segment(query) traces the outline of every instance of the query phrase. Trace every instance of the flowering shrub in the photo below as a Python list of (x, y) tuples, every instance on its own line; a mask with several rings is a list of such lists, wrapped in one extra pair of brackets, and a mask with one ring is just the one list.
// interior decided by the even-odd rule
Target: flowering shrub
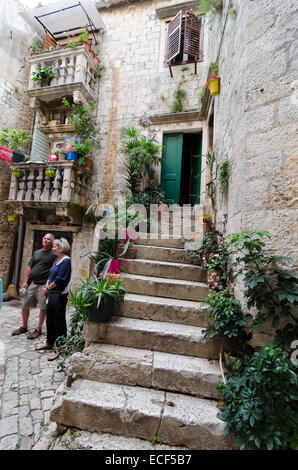
[(95, 108), (95, 103), (76, 102), (71, 105), (66, 98), (63, 98), (62, 101), (65, 106), (71, 108), (71, 117), (74, 124), (77, 135), (80, 137), (81, 143), (85, 143), (86, 141), (93, 146), (100, 147), (102, 139), (101, 134), (101, 130), (97, 123), (92, 116)]

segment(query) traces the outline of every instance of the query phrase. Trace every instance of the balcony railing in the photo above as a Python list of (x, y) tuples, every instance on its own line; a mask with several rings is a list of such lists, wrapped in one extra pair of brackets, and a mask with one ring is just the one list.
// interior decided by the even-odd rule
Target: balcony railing
[(21, 170), (22, 176), (17, 178), (12, 172), (9, 196), (8, 202), (13, 203), (16, 209), (17, 215), (24, 215), (24, 208), (47, 209), (53, 210), (57, 216), (65, 217), (70, 222), (77, 223), (73, 216), (75, 208), (82, 209), (86, 206), (86, 195), (91, 173), (85, 168), (82, 169), (76, 162), (66, 160), (59, 162), (51, 162), (51, 167), (57, 171), (54, 177), (47, 176), (45, 170), (49, 167), (49, 162), (42, 163), (37, 162), (20, 163), (12, 166), (14, 169)]
[[(49, 94), (49, 99), (54, 98), (56, 94), (59, 95), (60, 88), (62, 95), (79, 89), (87, 100), (96, 100), (95, 86), (97, 66), (88, 50), (83, 46), (77, 46), (74, 48), (65, 48), (46, 52), (38, 54), (29, 58), (29, 64), (31, 65), (28, 92), (29, 97), (37, 97), (41, 99)], [(50, 66), (55, 66), (55, 77), (51, 80), (50, 85), (46, 82), (32, 80), (34, 72), (39, 64), (41, 67)]]

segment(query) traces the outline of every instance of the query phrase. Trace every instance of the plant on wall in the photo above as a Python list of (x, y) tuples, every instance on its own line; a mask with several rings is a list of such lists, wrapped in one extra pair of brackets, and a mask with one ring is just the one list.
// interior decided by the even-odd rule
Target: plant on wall
[(170, 111), (172, 115), (173, 114), (184, 112), (183, 111), (183, 106), (184, 102), (186, 99), (187, 95), (186, 91), (181, 88), (182, 86), (186, 81), (187, 80), (184, 80), (180, 81), (176, 89), (173, 94), (174, 99), (171, 105)]
[(220, 190), (223, 194), (227, 193), (229, 182), (229, 161), (227, 160), (225, 160), (219, 164), (219, 180)]
[(211, 13), (213, 15), (221, 14), (222, 13), (223, 5), (223, 0), (201, 0), (200, 5), (197, 11), (196, 11), (199, 16), (203, 16), (207, 14), (207, 13)]

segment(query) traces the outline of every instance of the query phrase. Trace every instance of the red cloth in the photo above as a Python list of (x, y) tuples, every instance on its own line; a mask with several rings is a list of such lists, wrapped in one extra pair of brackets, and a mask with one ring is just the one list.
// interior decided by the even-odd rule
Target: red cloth
[(13, 150), (11, 150), (2, 146), (0, 146), (0, 161), (4, 161), (10, 163), (12, 162)]

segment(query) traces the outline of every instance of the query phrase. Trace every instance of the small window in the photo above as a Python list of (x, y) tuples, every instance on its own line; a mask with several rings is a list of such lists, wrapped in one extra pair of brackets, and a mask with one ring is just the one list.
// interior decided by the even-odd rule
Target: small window
[(166, 50), (165, 65), (171, 66), (202, 61), (203, 59), (203, 20), (191, 11), (186, 11), (183, 15), (182, 10), (176, 16), (173, 20), (167, 23), (167, 39)]

